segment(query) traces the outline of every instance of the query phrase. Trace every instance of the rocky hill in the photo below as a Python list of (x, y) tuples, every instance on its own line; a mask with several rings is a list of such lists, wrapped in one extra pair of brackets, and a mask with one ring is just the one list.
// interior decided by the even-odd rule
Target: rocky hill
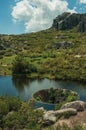
[(53, 22), (52, 28), (59, 30), (65, 30), (72, 29), (76, 27), (77, 29), (77, 31), (82, 32), (86, 32), (86, 13), (84, 14), (80, 14), (72, 13), (72, 14), (68, 12), (67, 12), (63, 13), (63, 14), (56, 17)]

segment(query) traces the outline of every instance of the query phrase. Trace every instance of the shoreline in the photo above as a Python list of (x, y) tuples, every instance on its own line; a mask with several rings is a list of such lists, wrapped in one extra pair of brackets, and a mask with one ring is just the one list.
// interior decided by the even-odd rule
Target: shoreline
[(66, 79), (60, 78), (56, 78), (53, 76), (46, 76), (42, 75), (44, 76), (37, 75), (33, 76), (29, 76), (27, 73), (27, 75), (23, 75), (19, 74), (15, 75), (7, 74), (9, 75), (0, 75), (0, 77), (6, 77), (4, 76), (8, 77), (12, 77), (16, 78), (14, 77), (18, 78), (22, 78), (20, 77), (28, 79), (34, 79), (32, 80), (36, 79), (35, 80), (39, 79), (39, 80), (43, 79), (47, 78), (46, 79), (58, 81), (58, 80), (61, 81), (67, 81), (68, 82), (69, 81), (81, 83), (79, 82), (84, 83), (86, 83), (86, 80), (84, 80), (76, 79), (78, 80), (74, 79)]

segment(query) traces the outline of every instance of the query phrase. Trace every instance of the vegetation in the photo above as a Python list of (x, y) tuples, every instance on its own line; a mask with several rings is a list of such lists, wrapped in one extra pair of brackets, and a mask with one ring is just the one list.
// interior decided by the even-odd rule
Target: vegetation
[(33, 107), (34, 103), (33, 101), (25, 102), (21, 101), (19, 98), (9, 97), (0, 97), (0, 126), (1, 130), (4, 129), (8, 130), (10, 129), (15, 130), (19, 130), (19, 129), (23, 130), (25, 128), (26, 130), (30, 129), (31, 130), (35, 129), (40, 130), (40, 129), (42, 125), (42, 116), (43, 112), (41, 111), (34, 111)]
[[(50, 29), (48, 30), (30, 34), (14, 35), (0, 35), (0, 75), (7, 75), (12, 74), (12, 71), (16, 74), (20, 73), (21, 74), (26, 74), (30, 77), (28, 78), (43, 78), (45, 77), (53, 79), (73, 80), (84, 81), (86, 81), (85, 79), (86, 75), (85, 71), (86, 69), (86, 44), (85, 40), (86, 38), (86, 34), (84, 33), (80, 33), (75, 30), (58, 31)], [(18, 69), (18, 65), (22, 66), (21, 73), (20, 71), (19, 67)], [(21, 64), (18, 64), (18, 60), (22, 60)], [(15, 67), (16, 65), (17, 67), (17, 68)], [(33, 66), (32, 68), (30, 67)], [(18, 71), (16, 70), (19, 69)], [(24, 69), (25, 67), (25, 71)]]
[[(86, 128), (86, 126), (85, 126), (78, 124), (75, 125), (73, 124), (72, 128), (66, 125), (67, 124), (59, 125), (59, 124), (55, 127), (52, 126), (48, 127), (49, 126), (45, 127), (44, 125), (43, 118), (43, 111), (39, 109), (40, 110), (35, 110), (33, 109), (34, 104), (34, 100), (31, 100), (28, 102), (21, 101), (19, 98), (13, 97), (0, 97), (0, 130), (20, 130), (18, 129), (25, 130), (85, 130)], [(66, 112), (65, 114), (64, 112), (64, 118), (69, 118), (70, 116), (70, 114)]]
[(14, 76), (15, 74), (18, 75), (18, 74), (23, 75), (27, 75), (28, 74), (29, 75), (34, 72), (37, 72), (37, 70), (35, 66), (28, 61), (24, 59), (25, 58), (21, 56), (23, 55), (18, 55), (15, 59), (14, 63), (13, 61), (13, 65), (12, 72)]

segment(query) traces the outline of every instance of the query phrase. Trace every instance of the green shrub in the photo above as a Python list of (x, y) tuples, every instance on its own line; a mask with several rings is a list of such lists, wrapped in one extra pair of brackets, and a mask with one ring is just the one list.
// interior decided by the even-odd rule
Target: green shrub
[(7, 99), (9, 106), (9, 111), (12, 111), (10, 110), (14, 111), (18, 111), (19, 110), (22, 103), (22, 101), (18, 98), (14, 97), (16, 98), (12, 97), (7, 97)]
[(22, 126), (21, 123), (21, 116), (16, 112), (12, 112), (8, 113), (3, 119), (4, 121), (4, 128), (6, 128), (7, 127), (12, 129), (13, 128), (16, 130), (20, 130), (18, 129)]
[(69, 112), (64, 112), (63, 117), (65, 118), (69, 118), (71, 115), (71, 113)]
[(67, 98), (67, 102), (69, 102), (74, 101), (78, 99), (76, 95), (75, 96), (73, 95), (69, 95)]
[(8, 113), (9, 111), (9, 106), (8, 102), (2, 99), (0, 99), (0, 115), (4, 115)]
[(36, 97), (37, 102), (38, 101), (41, 101), (41, 98), (40, 97)]
[(63, 102), (59, 102), (61, 103), (57, 103), (55, 106), (55, 110), (59, 110), (63, 104)]

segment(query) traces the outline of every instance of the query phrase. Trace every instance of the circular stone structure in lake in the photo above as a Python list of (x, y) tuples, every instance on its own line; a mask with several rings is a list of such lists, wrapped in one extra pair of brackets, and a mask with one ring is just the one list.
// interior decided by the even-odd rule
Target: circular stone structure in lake
[(62, 104), (68, 102), (74, 101), (78, 99), (78, 97), (79, 97), (77, 93), (73, 91), (65, 89), (57, 89), (49, 88), (51, 89), (47, 89), (41, 90), (33, 94), (33, 97), (36, 101), (41, 102), (55, 104), (60, 104), (58, 103)]

